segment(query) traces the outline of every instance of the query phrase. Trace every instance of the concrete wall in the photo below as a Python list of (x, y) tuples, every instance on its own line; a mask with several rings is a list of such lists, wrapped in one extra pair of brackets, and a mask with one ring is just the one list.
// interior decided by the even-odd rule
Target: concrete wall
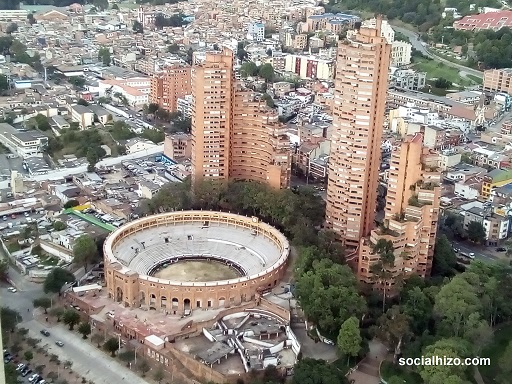
[(63, 260), (67, 262), (72, 262), (73, 260), (73, 256), (71, 252), (65, 248), (59, 245), (55, 244), (42, 240), (40, 240), (40, 245), (42, 249), (46, 252)]

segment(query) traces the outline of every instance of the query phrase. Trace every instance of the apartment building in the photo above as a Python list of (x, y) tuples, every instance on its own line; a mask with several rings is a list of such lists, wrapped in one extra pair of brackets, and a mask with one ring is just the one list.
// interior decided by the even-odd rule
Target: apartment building
[(261, 22), (254, 22), (250, 24), (249, 23), (248, 29), (247, 38), (252, 41), (259, 42), (263, 41), (265, 38), (265, 25)]
[[(375, 28), (364, 28), (348, 33), (346, 42), (339, 45), (337, 56), (333, 116), (333, 134), (331, 138), (331, 151), (329, 163), (326, 216), (326, 226), (334, 231), (341, 242), (348, 248), (356, 249), (362, 237), (369, 235), (374, 226), (377, 197), (378, 176), (380, 167), (381, 142), (384, 120), (391, 47), (381, 35), (380, 29), (382, 20), (378, 17)], [(346, 258), (353, 265), (357, 265), (357, 252)]]
[(192, 97), (193, 101), (191, 158), (192, 162), (192, 182), (195, 183), (203, 179), (218, 179), (225, 180), (229, 178), (263, 181), (277, 188), (286, 188), (289, 184), (291, 164), (288, 138), (285, 134), (285, 126), (279, 123), (277, 114), (266, 107), (266, 103), (258, 98), (254, 92), (244, 89), (236, 81), (233, 67), (234, 59), (232, 50), (225, 49), (221, 52), (206, 52), (205, 61), (192, 67)]
[(190, 119), (192, 116), (192, 95), (185, 95), (184, 97), (180, 98), (177, 99), (177, 111), (181, 113), (182, 117)]
[(85, 106), (77, 104), (70, 106), (70, 111), (73, 122), (78, 122), (81, 129), (86, 129), (86, 128), (94, 125), (94, 112), (89, 108)]
[(428, 277), (431, 271), (440, 206), (441, 183), (441, 173), (435, 169), (430, 168), (424, 163), (431, 152), (423, 146), (423, 136), (420, 132), (406, 137), (400, 145), (392, 153), (390, 164), (384, 221), (383, 225), (372, 230), (370, 236), (361, 240), (359, 251), (358, 277), (361, 282), (368, 284), (375, 284), (375, 279), (371, 267), (382, 261), (380, 255), (376, 250), (376, 246), (384, 241), (392, 243), (392, 251), (394, 255), (394, 264), (385, 266), (390, 275), (389, 279), (382, 280), (373, 286), (377, 289), (385, 289), (391, 293), (398, 276), (406, 277), (415, 274), (422, 277)]
[(191, 92), (191, 67), (183, 64), (175, 64), (164, 68), (162, 72), (154, 75), (151, 79), (151, 85), (150, 102), (157, 104), (161, 108), (171, 112), (176, 112), (178, 109), (178, 99), (190, 94)]
[(484, 71), (483, 90), (490, 92), (503, 92), (512, 95), (512, 68), (505, 68), (501, 69), (492, 69)]
[(332, 79), (334, 74), (334, 69), (335, 65), (333, 60), (323, 59), (313, 56), (291, 55), (287, 55), (285, 63), (285, 71), (294, 73), (303, 78), (326, 80)]
[(164, 155), (171, 159), (184, 158), (191, 158), (191, 135), (184, 133), (177, 133), (165, 137), (164, 146)]
[(464, 217), (464, 228), (467, 230), (470, 223), (475, 222), (481, 223), (485, 231), (485, 238), (487, 246), (497, 246), (504, 240), (508, 238), (509, 226), (510, 219), (506, 216), (493, 212), (491, 207), (488, 208), (484, 206), (483, 208), (473, 207), (466, 211)]

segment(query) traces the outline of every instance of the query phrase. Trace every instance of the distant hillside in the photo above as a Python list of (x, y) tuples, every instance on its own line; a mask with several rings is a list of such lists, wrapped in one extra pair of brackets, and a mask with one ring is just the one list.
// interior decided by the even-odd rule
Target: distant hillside
[(20, 2), (26, 5), (52, 5), (60, 7), (69, 5), (75, 3), (84, 4), (86, 0), (26, 0), (22, 1), (18, 0), (0, 0), (0, 9), (9, 9), (7, 10), (15, 9), (19, 9)]
[(0, 9), (7, 10), (11, 10), (18, 9), (20, 1), (18, 0), (0, 0)]

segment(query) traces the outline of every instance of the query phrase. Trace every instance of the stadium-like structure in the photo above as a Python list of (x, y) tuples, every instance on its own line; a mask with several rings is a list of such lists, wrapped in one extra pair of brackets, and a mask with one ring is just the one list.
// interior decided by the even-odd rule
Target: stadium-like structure
[[(105, 276), (109, 297), (129, 307), (141, 307), (158, 310), (171, 314), (188, 314), (191, 310), (229, 307), (253, 300), (256, 294), (269, 290), (278, 283), (284, 272), (289, 254), (289, 242), (283, 234), (273, 227), (254, 218), (228, 213), (209, 211), (180, 211), (149, 216), (130, 222), (113, 232), (104, 242)], [(211, 270), (217, 270), (213, 276)]]

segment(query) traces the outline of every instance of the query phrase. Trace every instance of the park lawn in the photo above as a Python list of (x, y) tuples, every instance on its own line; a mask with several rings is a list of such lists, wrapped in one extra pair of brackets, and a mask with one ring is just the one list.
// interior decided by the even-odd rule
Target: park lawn
[(473, 75), (469, 74), (465, 75), (477, 84), (481, 85), (483, 82), (483, 78)]
[(450, 67), (443, 63), (428, 59), (414, 57), (414, 68), (419, 71), (427, 73), (427, 80), (440, 78), (442, 77), (450, 81), (454, 84), (461, 86), (467, 85), (468, 81), (461, 78), (459, 74), (459, 70)]
[(483, 378), (486, 383), (493, 383), (495, 379), (500, 373), (499, 364), (499, 360), (507, 346), (512, 340), (512, 324), (508, 324), (495, 331), (493, 341), (489, 346), (482, 351), (481, 356), (490, 358), (490, 366), (479, 366), (479, 370)]

